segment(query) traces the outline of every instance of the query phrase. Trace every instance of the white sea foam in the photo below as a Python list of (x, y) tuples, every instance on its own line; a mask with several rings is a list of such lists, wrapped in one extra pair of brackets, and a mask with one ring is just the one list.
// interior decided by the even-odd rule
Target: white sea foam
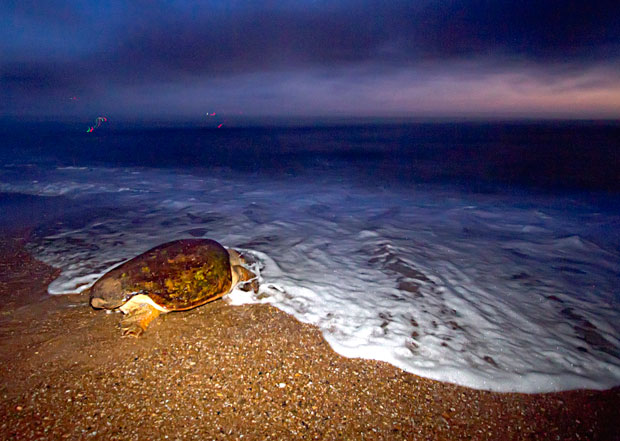
[(57, 226), (30, 247), (39, 259), (63, 269), (61, 276), (48, 287), (52, 295), (84, 290), (109, 268), (164, 241), (185, 237), (209, 237), (252, 254), (260, 267), (261, 285), (258, 295), (236, 291), (227, 297), (230, 303), (270, 303), (303, 321), (317, 325), (333, 348), (345, 356), (384, 360), (407, 371), (430, 378), (488, 390), (534, 392), (582, 388), (606, 388), (620, 384), (620, 324), (619, 301), (620, 249), (608, 233), (620, 216), (598, 213), (584, 204), (567, 209), (573, 201), (466, 194), (440, 187), (391, 190), (358, 186), (340, 176), (279, 180), (238, 175), (223, 170), (202, 176), (173, 171), (142, 169), (64, 169), (37, 175), (37, 182), (0, 182), (0, 190), (59, 194), (78, 199), (98, 194), (115, 209), (75, 227)]

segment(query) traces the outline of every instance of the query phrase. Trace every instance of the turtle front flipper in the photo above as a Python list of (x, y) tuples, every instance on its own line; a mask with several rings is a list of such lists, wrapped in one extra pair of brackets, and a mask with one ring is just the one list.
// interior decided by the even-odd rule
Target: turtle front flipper
[(233, 287), (238, 284), (239, 289), (243, 291), (249, 292), (251, 289), (254, 293), (258, 293), (258, 280), (255, 274), (241, 265), (236, 265), (231, 268), (233, 275)]
[(120, 322), (120, 326), (123, 336), (131, 336), (138, 337), (144, 332), (151, 322), (161, 314), (162, 312), (147, 302), (142, 302), (134, 297), (119, 309), (126, 315)]
[(233, 249), (228, 249), (230, 264), (231, 264), (232, 280), (232, 284), (231, 289), (238, 285), (240, 289), (247, 292), (251, 290), (257, 293), (258, 291), (258, 279), (255, 273), (249, 270), (244, 266), (247, 263), (245, 257), (235, 250)]

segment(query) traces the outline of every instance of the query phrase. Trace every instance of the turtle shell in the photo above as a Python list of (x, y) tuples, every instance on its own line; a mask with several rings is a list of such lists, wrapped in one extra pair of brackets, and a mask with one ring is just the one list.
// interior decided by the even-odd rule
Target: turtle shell
[(97, 292), (98, 284), (103, 288), (114, 285), (126, 301), (135, 294), (146, 294), (157, 304), (170, 311), (187, 310), (217, 299), (229, 292), (232, 282), (231, 266), (227, 250), (215, 241), (207, 239), (190, 239), (188, 240), (178, 240), (160, 245), (126, 262), (107, 273), (92, 287), (91, 295)]

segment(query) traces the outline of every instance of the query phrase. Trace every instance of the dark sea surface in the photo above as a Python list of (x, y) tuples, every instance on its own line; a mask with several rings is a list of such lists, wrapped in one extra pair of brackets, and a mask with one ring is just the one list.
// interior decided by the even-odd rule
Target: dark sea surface
[(20, 160), (63, 166), (225, 167), (248, 172), (290, 175), (327, 170), (353, 170), (362, 179), (385, 181), (395, 185), (408, 185), (433, 182), (456, 183), (474, 191), (494, 188), (499, 184), (547, 190), (587, 190), (620, 192), (620, 122), (429, 123), (312, 127), (238, 127), (217, 129), (213, 127), (158, 128), (151, 126), (105, 126), (92, 133), (85, 133), (83, 125), (51, 123), (0, 123), (0, 159), (4, 164)]
[(254, 255), (262, 281), (260, 299), (237, 291), (231, 302), (267, 302), (320, 327), (329, 343), (342, 355), (381, 359), (419, 375), (485, 389), (533, 392), (583, 387), (606, 388), (620, 383), (620, 122), (407, 123), (307, 126), (169, 127), (107, 123), (89, 134), (81, 124), (7, 122), (0, 124), (0, 230), (32, 224), (35, 233), (28, 247), (36, 257), (63, 270), (48, 290), (55, 295), (87, 289), (107, 268), (162, 242), (183, 237), (210, 237)]

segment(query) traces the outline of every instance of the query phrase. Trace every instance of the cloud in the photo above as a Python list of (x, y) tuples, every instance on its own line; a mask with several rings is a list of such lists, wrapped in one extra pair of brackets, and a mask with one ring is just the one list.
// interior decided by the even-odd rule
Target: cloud
[(241, 74), (211, 79), (150, 83), (139, 86), (119, 86), (100, 102), (107, 111), (148, 117), (165, 116), (173, 118), (200, 118), (207, 112), (217, 111), (222, 116), (343, 116), (369, 117), (378, 116), (411, 117), (468, 117), (493, 118), (530, 117), (580, 117), (587, 113), (589, 117), (608, 118), (620, 114), (620, 82), (609, 80), (610, 72), (598, 68), (565, 77), (551, 84), (535, 70), (519, 71), (498, 70), (475, 75), (469, 73), (472, 68), (466, 61), (431, 68), (406, 68), (387, 71), (368, 67), (282, 71)]
[(411, 47), (430, 57), (459, 57), (475, 55), (482, 56), (496, 55), (517, 56), (533, 60), (574, 61), (607, 58), (612, 50), (618, 58), (620, 30), (620, 3), (606, 0), (593, 2), (585, 1), (532, 0), (508, 1), (472, 0), (467, 1), (448, 0), (439, 2), (429, 2), (418, 12), (416, 25), (405, 29)]
[(525, 60), (536, 62), (586, 63), (620, 57), (620, 3), (616, 1), (589, 1), (525, 0), (508, 2), (483, 0), (403, 1), (396, 0), (389, 2), (347, 1), (305, 8), (296, 7), (260, 8), (247, 6), (242, 2), (232, 2), (230, 8), (196, 8), (192, 14), (190, 9), (137, 15), (118, 36), (117, 40), (101, 53), (112, 73), (121, 70), (130, 61), (136, 74), (178, 72), (214, 75), (295, 67), (346, 66), (373, 61), (398, 66), (467, 58), (495, 58)]
[[(289, 92), (300, 99), (303, 79), (319, 84), (328, 84), (330, 77), (352, 82), (353, 86), (341, 85), (338, 90), (350, 90), (345, 98), (360, 103), (359, 97), (371, 97), (363, 88), (367, 77), (375, 90), (385, 89), (386, 94), (396, 93), (410, 82), (430, 87), (426, 78), (439, 73), (464, 86), (494, 76), (521, 72), (523, 78), (538, 77), (551, 93), (560, 85), (581, 77), (581, 88), (587, 89), (592, 81), (618, 87), (618, 75), (612, 73), (620, 64), (620, 2), (607, 0), (591, 1), (526, 0), (516, 1), (464, 0), (394, 0), (387, 2), (364, 0), (327, 1), (321, 0), (261, 1), (237, 0), (185, 1), (143, 0), (131, 2), (95, 3), (78, 0), (50, 0), (43, 5), (33, 0), (9, 1), (0, 6), (0, 50), (6, 55), (0, 67), (1, 109), (6, 114), (38, 102), (37, 109), (55, 109), (59, 111), (86, 111), (90, 104), (68, 105), (62, 97), (78, 94), (95, 106), (111, 100), (119, 91), (140, 101), (138, 90), (161, 87), (181, 95), (198, 85), (219, 82), (233, 88), (229, 80), (244, 81), (246, 96), (258, 100), (246, 106), (252, 107), (267, 90), (276, 89), (271, 95), (286, 99), (279, 82), (298, 81)], [(583, 79), (593, 71), (607, 72), (607, 78)], [(140, 108), (124, 99), (128, 108)]]

